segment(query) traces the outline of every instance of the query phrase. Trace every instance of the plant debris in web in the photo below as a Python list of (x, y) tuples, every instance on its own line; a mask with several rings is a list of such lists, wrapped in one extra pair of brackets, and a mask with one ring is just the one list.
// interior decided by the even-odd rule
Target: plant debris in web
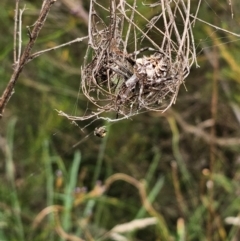
[[(81, 85), (83, 93), (92, 104), (91, 111), (90, 110), (83, 116), (70, 116), (62, 112), (59, 113), (71, 120), (104, 119), (110, 121), (116, 121), (130, 117), (144, 111), (159, 111), (164, 112), (176, 101), (179, 89), (184, 82), (190, 71), (191, 67), (196, 60), (196, 56), (192, 28), (194, 20), (190, 18), (191, 4), (191, 0), (186, 1), (182, 0), (175, 1), (167, 0), (161, 0), (154, 4), (145, 4), (141, 1), (136, 0), (131, 4), (124, 0), (117, 1), (113, 0), (109, 0), (109, 6), (102, 6), (100, 0), (90, 0), (89, 20), (88, 47), (82, 68), (82, 77)], [(144, 9), (144, 13), (153, 13), (149, 20), (144, 16), (140, 9)], [(145, 27), (141, 29), (140, 25)], [(111, 120), (109, 116), (113, 117)]]

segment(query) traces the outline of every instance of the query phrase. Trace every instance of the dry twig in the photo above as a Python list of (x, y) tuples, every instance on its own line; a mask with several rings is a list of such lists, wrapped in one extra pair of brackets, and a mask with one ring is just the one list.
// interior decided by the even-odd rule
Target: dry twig
[[(40, 32), (43, 26), (51, 7), (57, 0), (45, 0), (43, 3), (39, 16), (31, 32), (29, 28), (29, 41), (22, 54), (21, 53), (21, 17), (23, 9), (22, 11), (21, 9), (19, 14), (17, 13), (18, 9), (18, 0), (16, 3), (15, 22), (15, 26), (14, 30), (19, 32), (18, 43), (19, 41), (18, 54), (17, 56), (16, 45), (16, 39), (17, 34), (15, 31), (14, 36), (14, 62), (14, 71), (11, 77), (9, 82), (6, 87), (0, 99), (0, 119), (2, 118), (4, 110), (13, 93), (14, 93), (14, 87), (22, 70), (25, 65), (29, 60), (31, 55), (31, 51)], [(18, 28), (16, 27), (18, 22), (19, 24)]]
[(176, 112), (172, 109), (166, 113), (168, 116), (168, 114), (173, 116), (179, 125), (184, 131), (184, 132), (192, 134), (197, 137), (203, 139), (207, 144), (213, 143), (219, 146), (224, 147), (230, 147), (239, 146), (240, 144), (240, 138), (237, 137), (227, 138), (213, 137), (201, 128), (198, 126), (191, 125), (184, 120), (181, 115)]

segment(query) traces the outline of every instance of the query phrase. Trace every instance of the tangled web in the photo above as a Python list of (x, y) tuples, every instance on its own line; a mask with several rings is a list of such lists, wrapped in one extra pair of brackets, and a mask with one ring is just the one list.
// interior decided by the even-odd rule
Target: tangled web
[[(140, 1), (134, 0), (131, 5), (125, 0), (110, 0), (108, 9), (100, 4), (101, 0), (91, 0), (90, 4), (89, 21), (88, 47), (82, 68), (82, 80), (81, 85), (83, 93), (96, 108), (81, 117), (75, 116), (70, 116), (62, 112), (59, 113), (72, 120), (84, 120), (93, 118), (98, 119), (106, 119), (111, 121), (115, 121), (130, 117), (138, 113), (143, 110), (156, 111), (166, 111), (176, 101), (179, 89), (188, 75), (191, 67), (196, 60), (196, 56), (192, 28), (195, 18), (190, 18), (191, 4), (191, 0), (186, 1), (182, 0), (161, 0), (154, 4), (144, 4)], [(153, 17), (149, 20), (138, 10), (139, 6), (140, 4), (146, 13), (154, 13)], [(114, 119), (109, 119), (106, 114), (116, 112)], [(140, 28), (138, 22), (144, 23), (145, 27), (144, 30)], [(148, 46), (140, 49), (141, 45)]]

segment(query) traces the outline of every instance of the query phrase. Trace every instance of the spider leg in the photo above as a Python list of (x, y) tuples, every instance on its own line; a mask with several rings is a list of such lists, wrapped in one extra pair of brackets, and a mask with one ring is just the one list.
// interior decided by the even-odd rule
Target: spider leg
[(143, 104), (143, 102), (141, 97), (143, 93), (143, 89), (144, 85), (143, 86), (143, 81), (141, 81), (140, 85), (139, 96), (138, 97), (139, 103)]
[(116, 73), (126, 78), (127, 80), (129, 77), (129, 75), (121, 70), (122, 69), (119, 69), (109, 66), (109, 70), (110, 69)]
[(156, 52), (163, 53), (162, 51), (149, 47), (144, 47), (130, 54), (127, 55), (130, 57), (135, 57), (141, 53), (147, 51), (152, 51)]
[(117, 60), (115, 62), (121, 70), (125, 72), (129, 79), (133, 74), (132, 71), (128, 68), (126, 68), (128, 67)]

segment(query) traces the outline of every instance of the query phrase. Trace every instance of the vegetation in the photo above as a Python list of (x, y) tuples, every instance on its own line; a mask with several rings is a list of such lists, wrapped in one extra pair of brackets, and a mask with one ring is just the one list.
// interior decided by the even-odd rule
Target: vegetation
[[(78, 91), (81, 78), (81, 67), (87, 46), (86, 40), (48, 52), (28, 63), (24, 68), (15, 87), (15, 92), (5, 109), (0, 126), (0, 241), (51, 240), (105, 241), (110, 240), (154, 240), (181, 241), (190, 240), (227, 241), (240, 239), (239, 229), (240, 221), (238, 217), (240, 210), (239, 188), (240, 168), (240, 104), (239, 59), (240, 42), (238, 37), (217, 29), (197, 20), (194, 31), (198, 63), (200, 68), (193, 67), (185, 82), (187, 90), (182, 85), (175, 105), (163, 113), (149, 111), (115, 123), (109, 123), (102, 120), (73, 122), (57, 114), (57, 109), (73, 115), (82, 116), (91, 106), (85, 96)], [(33, 48), (34, 52), (53, 47), (87, 35), (87, 15), (90, 1), (71, 1), (59, 0), (53, 6)], [(15, 5), (12, 1), (2, 0), (0, 11), (1, 24), (0, 75), (0, 91), (3, 92), (13, 71), (13, 49), (14, 11)], [(204, 0), (199, 11), (199, 18), (232, 32), (239, 32), (240, 15), (240, 1)], [(31, 28), (38, 16), (42, 1), (20, 1), (21, 10), (26, 5), (22, 20), (22, 37), (24, 47), (29, 40), (27, 25)], [(107, 132), (105, 138), (99, 138), (93, 134), (95, 127), (106, 126)], [(144, 7), (141, 3), (138, 10), (144, 12)], [(147, 12), (146, 17), (151, 18), (153, 13)], [(141, 28), (144, 23), (138, 21)], [(72, 7), (70, 3), (78, 4)]]

